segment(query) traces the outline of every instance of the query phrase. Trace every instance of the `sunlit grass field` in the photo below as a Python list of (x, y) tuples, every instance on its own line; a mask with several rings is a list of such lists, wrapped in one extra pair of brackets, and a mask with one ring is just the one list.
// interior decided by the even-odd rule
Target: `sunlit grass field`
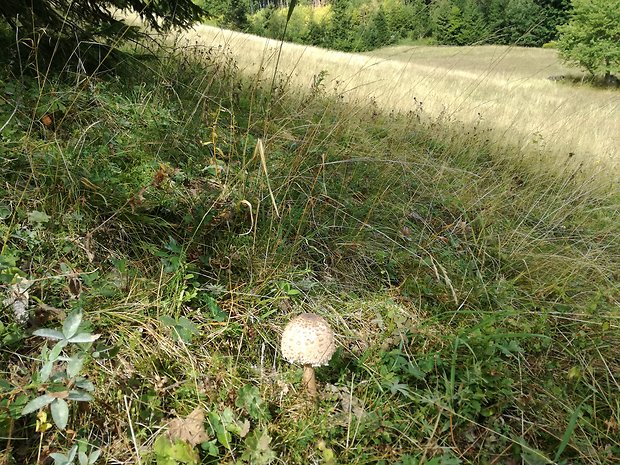
[(349, 101), (373, 99), (378, 108), (442, 120), (445, 125), (462, 123), (491, 130), (490, 138), (502, 144), (513, 144), (532, 153), (545, 152), (547, 159), (541, 161), (562, 164), (569, 158), (607, 172), (617, 172), (620, 165), (620, 93), (614, 89), (601, 89), (549, 79), (565, 75), (570, 81), (583, 75), (579, 70), (567, 68), (560, 63), (554, 50), (498, 46), (465, 47), (405, 46), (391, 47), (364, 54), (351, 54), (288, 43), (281, 44), (276, 41), (206, 26), (199, 26), (183, 38), (191, 45), (225, 47), (235, 55), (241, 69), (249, 75), (258, 75), (269, 80), (276, 64), (279, 73), (287, 77), (293, 85), (309, 88), (320, 78), (325, 87)]

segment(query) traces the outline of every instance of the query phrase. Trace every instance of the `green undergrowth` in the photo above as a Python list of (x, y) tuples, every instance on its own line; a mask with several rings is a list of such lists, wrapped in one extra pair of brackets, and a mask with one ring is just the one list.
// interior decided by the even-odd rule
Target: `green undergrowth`
[[(24, 328), (14, 321), (11, 301), (3, 303), (0, 317), (0, 456), (5, 464), (40, 463), (51, 453), (67, 452), (78, 441), (102, 452), (98, 463), (220, 463), (547, 464), (612, 464), (620, 462), (619, 316), (620, 228), (617, 188), (573, 167), (532, 166), (532, 158), (489, 142), (484, 131), (464, 127), (459, 131), (409, 115), (385, 115), (369, 104), (348, 105), (325, 94), (319, 85), (301, 92), (265, 75), (248, 81), (239, 74), (233, 59), (222, 52), (165, 50), (155, 59), (120, 63), (117, 76), (90, 77), (72, 72), (20, 74), (7, 62), (0, 73), (0, 289), (5, 299), (15, 284), (27, 279), (30, 318)], [(102, 337), (82, 347), (85, 359), (80, 372), (96, 387), (91, 401), (71, 404), (65, 429), (20, 412), (38, 393), (51, 389), (39, 370), (45, 340), (32, 332), (84, 316), (83, 330)], [(300, 384), (301, 368), (282, 361), (278, 336), (291, 316), (303, 311), (321, 313), (334, 327), (339, 348), (329, 366), (317, 370), (320, 399), (317, 407), (306, 404)], [(204, 436), (196, 448), (167, 440), (163, 432), (175, 418), (184, 418), (202, 407)]]

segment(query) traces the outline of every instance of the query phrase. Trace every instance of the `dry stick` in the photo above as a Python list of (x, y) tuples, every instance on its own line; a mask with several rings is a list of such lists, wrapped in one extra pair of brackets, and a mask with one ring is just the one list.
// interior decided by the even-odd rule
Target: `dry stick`
[(256, 149), (260, 155), (261, 165), (263, 169), (264, 173), (266, 177), (267, 185), (272, 203), (276, 213), (276, 217), (280, 218), (280, 216), (276, 201), (270, 184), (270, 180), (267, 168), (265, 153), (264, 146), (262, 139), (258, 139), (257, 146), (256, 144)]
[(123, 398), (129, 424), (130, 430), (131, 435), (137, 459), (137, 464), (142, 465), (141, 459), (133, 427), (133, 424), (131, 419), (129, 405), (127, 401), (127, 396), (123, 396)]
[(10, 418), (8, 437), (5, 451), (6, 455), (0, 457), (2, 460), (0, 464), (4, 465), (8, 465), (9, 463), (9, 456), (11, 455), (12, 449), (12, 442), (14, 427), (15, 420), (12, 418)]
[(289, 8), (288, 9), (287, 16), (284, 29), (282, 35), (279, 49), (274, 70), (274, 72), (271, 85), (270, 94), (272, 94), (275, 86), (275, 81), (279, 64), (280, 59), (285, 37), (286, 31), (291, 18), (292, 14), (298, 0), (290, 0)]

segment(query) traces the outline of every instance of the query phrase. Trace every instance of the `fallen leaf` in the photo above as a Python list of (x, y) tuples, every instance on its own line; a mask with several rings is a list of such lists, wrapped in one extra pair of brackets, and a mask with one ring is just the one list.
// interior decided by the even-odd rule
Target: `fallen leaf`
[(68, 281), (68, 286), (69, 294), (72, 299), (79, 299), (82, 291), (82, 285), (80, 280), (79, 275), (75, 274), (67, 277)]
[(53, 115), (49, 114), (45, 114), (40, 120), (43, 125), (47, 128), (49, 128), (53, 125), (54, 121), (53, 119)]
[(204, 428), (205, 417), (202, 408), (197, 408), (185, 418), (176, 418), (169, 423), (168, 436), (171, 440), (173, 442), (180, 439), (189, 443), (192, 447), (208, 440), (209, 438)]
[(250, 424), (249, 420), (246, 419), (240, 426), (239, 436), (242, 438), (244, 438), (249, 433), (251, 424)]

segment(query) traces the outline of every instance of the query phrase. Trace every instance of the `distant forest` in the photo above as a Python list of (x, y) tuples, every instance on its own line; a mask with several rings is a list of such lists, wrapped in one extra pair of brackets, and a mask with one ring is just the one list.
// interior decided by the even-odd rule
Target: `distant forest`
[[(286, 31), (286, 40), (347, 51), (360, 51), (372, 49), (403, 41), (423, 41), (446, 45), (495, 44), (514, 44), (524, 46), (542, 46), (557, 39), (557, 26), (566, 23), (571, 6), (569, 0), (330, 0), (307, 0), (298, 3)], [(217, 17), (223, 26), (273, 38), (281, 38), (285, 27), (288, 4), (286, 0), (220, 0), (220, 3), (207, 0), (207, 8)]]

